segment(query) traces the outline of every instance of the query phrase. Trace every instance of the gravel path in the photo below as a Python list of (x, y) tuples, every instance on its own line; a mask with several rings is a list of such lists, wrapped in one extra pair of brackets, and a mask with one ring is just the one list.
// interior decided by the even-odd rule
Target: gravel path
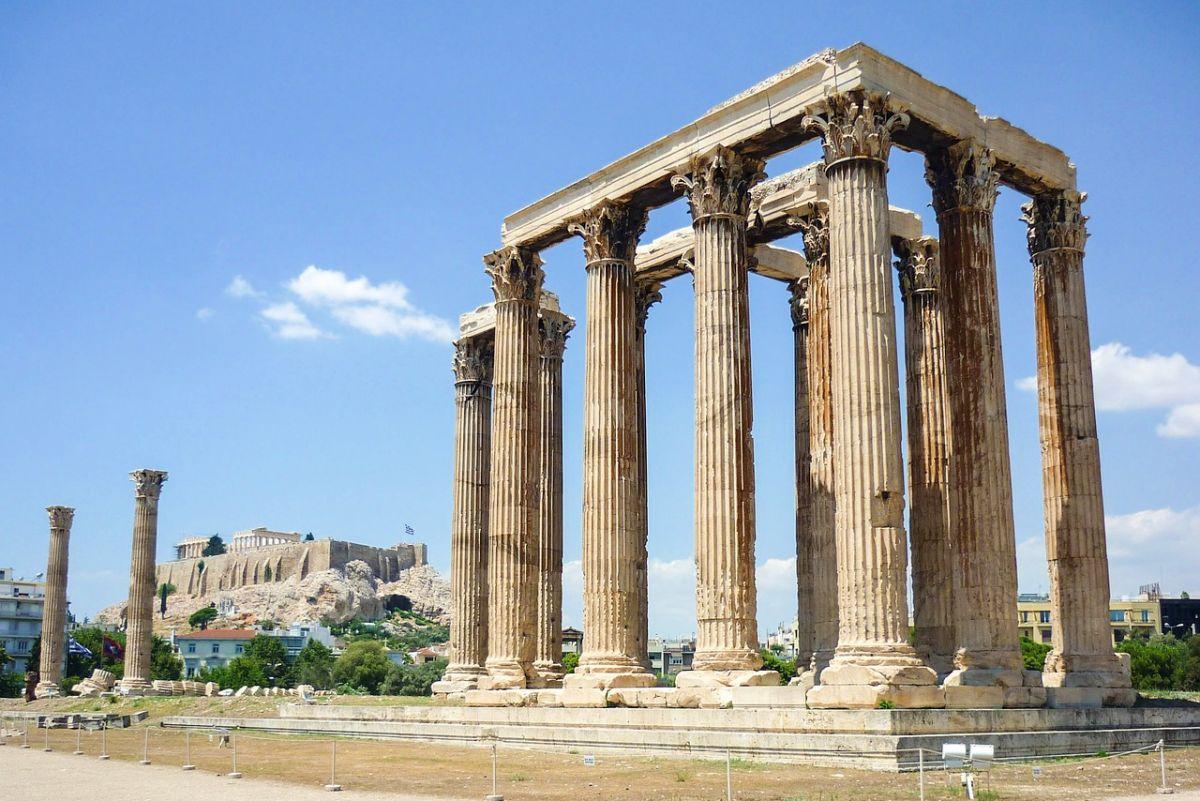
[[(94, 758), (20, 748), (12, 744), (0, 748), (0, 775), (9, 789), (26, 788), (30, 797), (63, 801), (93, 801), (105, 798), (126, 801), (161, 801), (165, 798), (216, 798), (225, 801), (327, 801), (339, 797), (320, 789), (263, 780), (231, 779), (211, 773), (191, 772), (160, 766), (145, 766), (117, 760), (102, 762)], [(428, 801), (426, 797), (400, 794), (355, 791), (347, 794), (357, 801)]]

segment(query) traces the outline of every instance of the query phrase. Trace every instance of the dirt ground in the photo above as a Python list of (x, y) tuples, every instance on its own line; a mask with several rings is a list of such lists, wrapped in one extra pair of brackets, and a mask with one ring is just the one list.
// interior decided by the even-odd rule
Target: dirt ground
[[(408, 741), (336, 740), (326, 737), (235, 734), (238, 770), (245, 774), (244, 788), (274, 781), (318, 790), (328, 783), (336, 746), (336, 781), (350, 792), (395, 794), (415, 798), (478, 799), (491, 791), (491, 749)], [(618, 798), (696, 801), (725, 798), (726, 768), (725, 762), (597, 755), (589, 765), (584, 754), (541, 752), (502, 746), (498, 752), (497, 790), (509, 800), (596, 801)], [(76, 777), (88, 790), (76, 797), (96, 797), (97, 782), (117, 762), (147, 771), (159, 766), (177, 790), (184, 764), (185, 733), (157, 727), (162, 714), (273, 715), (276, 699), (135, 699), (119, 704), (99, 703), (104, 710), (142, 707), (151, 709), (149, 721), (132, 729), (102, 733), (30, 729), (28, 750), (20, 749), (23, 734), (6, 738), (9, 744), (0, 749), (0, 774), (29, 760), (57, 756), (70, 765), (86, 766), (86, 776)], [(1000, 766), (978, 781), (979, 799), (1089, 799), (1132, 798), (1152, 794), (1160, 779), (1156, 753), (1101, 759), (1039, 762), (1037, 778), (1030, 763)], [(735, 798), (760, 801), (906, 801), (920, 797), (916, 773), (893, 774), (792, 765), (770, 765), (733, 759), (730, 773)], [(212, 778), (232, 771), (234, 752), (206, 734), (190, 735), (191, 760), (198, 773)], [(1179, 791), (1200, 790), (1200, 747), (1167, 752), (1168, 785)], [(927, 800), (963, 798), (956, 774), (926, 773)], [(70, 704), (95, 704), (66, 699), (38, 704), (60, 709)], [(136, 765), (147, 743), (151, 769)], [(266, 783), (255, 801), (275, 798)], [(112, 758), (108, 763), (95, 760), (105, 747)], [(47, 736), (54, 755), (42, 755)], [(83, 755), (71, 756), (78, 742)]]

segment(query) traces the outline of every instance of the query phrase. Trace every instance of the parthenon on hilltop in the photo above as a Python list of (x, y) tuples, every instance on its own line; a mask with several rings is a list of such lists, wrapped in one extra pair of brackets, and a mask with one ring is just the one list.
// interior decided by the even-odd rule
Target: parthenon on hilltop
[[(1113, 653), (1107, 624), (1108, 570), (1082, 262), (1087, 231), (1073, 166), (1064, 153), (1002, 119), (982, 116), (970, 102), (863, 44), (817, 54), (734, 97), (695, 121), (505, 218), (499, 249), (483, 257), (496, 302), (465, 316), (454, 362), (457, 404), (452, 555), (453, 616), (451, 665), (438, 690), (481, 706), (517, 691), (525, 704), (616, 706), (738, 704), (770, 690), (771, 704), (829, 708), (961, 708), (1130, 706), (1135, 700), (1127, 665)], [(658, 690), (646, 663), (647, 484), (644, 346), (648, 313), (666, 280), (692, 276), (695, 301), (695, 523), (697, 643), (693, 670), (679, 674), (675, 691)], [(747, 276), (752, 271), (787, 283), (795, 348), (796, 543), (800, 640), (810, 668), (787, 688), (761, 664), (756, 622), (754, 474)], [(1054, 647), (1042, 672), (1024, 670), (1018, 641), (1015, 539), (992, 215), (1000, 184), (1025, 194), (1036, 326), (1038, 399)], [(539, 251), (574, 235), (582, 240), (586, 269), (583, 495), (584, 644), (577, 671), (564, 677), (560, 664), (562, 540), (561, 360), (572, 321), (545, 288)], [(888, 157), (893, 146), (923, 153), (938, 230), (926, 234), (917, 215), (888, 206)], [(648, 212), (684, 194), (693, 226), (642, 245)], [(816, 138), (824, 148), (821, 162), (767, 179), (766, 160)], [(904, 354), (898, 353), (893, 281), (903, 301)], [(795, 232), (803, 235), (803, 254), (770, 244)], [(910, 549), (915, 645), (908, 641)], [(907, 503), (901, 416), (907, 414)], [(900, 408), (901, 358), (908, 408)]]

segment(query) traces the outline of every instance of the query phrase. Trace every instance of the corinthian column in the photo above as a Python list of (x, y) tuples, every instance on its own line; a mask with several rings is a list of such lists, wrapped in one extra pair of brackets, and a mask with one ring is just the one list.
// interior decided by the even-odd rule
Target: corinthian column
[[(1017, 582), (1010, 464), (993, 233), (993, 213), (998, 181), (991, 152), (975, 142), (963, 141), (927, 155), (927, 174), (940, 231), (947, 385), (952, 445), (949, 471), (952, 476), (951, 527), (955, 539), (956, 571), (961, 583), (955, 602), (958, 649), (954, 672), (946, 679), (947, 686), (1019, 688), (1024, 681), (1017, 629)], [(974, 689), (954, 692), (973, 695), (972, 705), (1000, 706)], [(1005, 693), (1004, 705), (1025, 705), (1016, 693)]]
[(40, 678), (35, 690), (36, 698), (54, 697), (61, 694), (60, 686), (64, 659), (64, 645), (67, 611), (67, 600), (66, 593), (68, 574), (69, 538), (75, 509), (62, 506), (47, 507), (50, 525), (50, 536), (41, 632), (41, 642), (39, 672)]
[(638, 583), (639, 541), (637, 391), (635, 338), (636, 316), (633, 280), (633, 260), (638, 238), (646, 225), (647, 211), (624, 204), (604, 202), (586, 213), (568, 229), (583, 237), (587, 272), (584, 414), (583, 544), (584, 601), (584, 643), (577, 670), (563, 681), (570, 688), (653, 686), (654, 681), (638, 651)]
[(801, 228), (809, 270), (807, 301), (808, 326), (807, 331), (806, 383), (808, 400), (809, 458), (809, 532), (812, 592), (812, 655), (809, 667), (798, 683), (812, 687), (833, 656), (838, 640), (838, 575), (836, 558), (833, 447), (833, 413), (831, 387), (830, 326), (828, 284), (829, 262), (829, 208), (827, 203), (818, 203), (805, 215), (789, 219), (790, 223)]
[(1040, 436), (1042, 451), (1046, 542), (1051, 584), (1052, 649), (1046, 660), (1043, 679), (1051, 705), (1131, 705), (1136, 699), (1127, 670), (1113, 653), (1108, 611), (1110, 590), (1087, 311), (1083, 271), (1086, 218), (1080, 211), (1085, 195), (1071, 191), (1041, 195), (1023, 207), (1034, 274)]
[(635, 354), (637, 381), (637, 462), (638, 466), (637, 501), (637, 533), (639, 547), (636, 588), (638, 597), (636, 618), (638, 650), (643, 666), (650, 670), (648, 647), (648, 469), (645, 347), (646, 326), (650, 307), (662, 300), (661, 289), (663, 284), (654, 281), (635, 284), (636, 327), (635, 332)]
[(150, 660), (152, 641), (153, 604), (156, 592), (156, 549), (158, 504), (162, 486), (167, 479), (166, 471), (140, 469), (129, 474), (135, 484), (135, 512), (130, 577), (130, 588), (126, 611), (127, 629), (123, 679), (120, 683), (120, 691), (126, 694), (145, 694), (150, 688)]
[(918, 652), (940, 676), (951, 672), (956, 644), (953, 621), (953, 585), (957, 580), (950, 543), (949, 430), (945, 384), (945, 347), (939, 283), (938, 242), (932, 236), (913, 240), (894, 239), (901, 296), (904, 304), (905, 353), (909, 455), (910, 517), (915, 645)]
[(795, 513), (797, 600), (796, 663), (802, 665), (809, 664), (813, 653), (813, 550), (811, 516), (811, 448), (809, 393), (808, 384), (809, 318), (808, 301), (809, 279), (804, 278), (789, 284), (789, 301), (794, 337), (794, 415), (796, 504)]
[(478, 681), (480, 689), (520, 688), (541, 683), (533, 666), (536, 644), (537, 593), (535, 581), (540, 485), (539, 333), (538, 312), (543, 276), (540, 257), (534, 251), (508, 246), (485, 257), (486, 271), (492, 279), (496, 313), (493, 389), (493, 414), (488, 542), (489, 625), (487, 675)]
[(763, 178), (763, 162), (721, 146), (708, 153), (691, 159), (685, 175), (677, 175), (671, 183), (686, 189), (693, 222), (696, 346), (696, 436), (695, 503), (698, 632), (693, 672), (681, 674), (677, 686), (778, 682), (778, 673), (761, 671), (756, 622), (754, 480), (746, 227), (750, 187)]
[(934, 672), (923, 664), (907, 641), (906, 549), (903, 473), (895, 315), (892, 297), (886, 173), (892, 132), (907, 125), (907, 115), (890, 112), (885, 97), (861, 90), (830, 97), (803, 122), (807, 128), (820, 130), (823, 140), (830, 209), (830, 246), (828, 279), (836, 504), (836, 531), (840, 633), (835, 655), (808, 696), (810, 707), (874, 707), (884, 700), (898, 706), (938, 706), (944, 704)]
[(493, 337), (489, 335), (458, 340), (453, 363), (456, 396), (455, 449), (451, 543), (451, 587), (452, 615), (450, 633), (450, 660), (442, 679), (432, 689), (438, 693), (459, 692), (476, 687), (480, 677), (486, 674), (484, 663), (487, 657), (488, 629), (488, 520), (493, 352)]
[(536, 645), (534, 666), (546, 686), (557, 686), (562, 681), (562, 569), (563, 547), (562, 487), (563, 481), (562, 442), (562, 376), (563, 356), (568, 335), (575, 322), (565, 315), (544, 309), (541, 313), (540, 330), (541, 459), (537, 581), (538, 585)]

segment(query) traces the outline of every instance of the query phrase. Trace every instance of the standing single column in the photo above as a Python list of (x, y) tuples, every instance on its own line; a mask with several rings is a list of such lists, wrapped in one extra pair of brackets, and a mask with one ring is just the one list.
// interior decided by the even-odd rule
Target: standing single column
[(491, 334), (458, 340), (453, 363), (456, 396), (455, 449), (451, 543), (451, 588), (452, 614), (450, 634), (450, 662), (441, 680), (434, 685), (433, 691), (440, 694), (465, 691), (476, 687), (480, 678), (486, 674), (484, 666), (488, 651), (488, 520), (493, 354), (493, 338)]
[(809, 512), (813, 608), (813, 652), (809, 667), (799, 678), (799, 684), (812, 687), (832, 658), (838, 641), (839, 624), (833, 454), (833, 423), (828, 282), (829, 264), (829, 210), (827, 202), (816, 203), (805, 215), (793, 218), (788, 221), (802, 230), (809, 275), (807, 299), (808, 325), (807, 350), (807, 374), (810, 471)]
[(487, 675), (478, 681), (479, 689), (505, 689), (539, 685), (540, 680), (533, 666), (536, 644), (537, 595), (536, 580), (540, 476), (539, 329), (538, 312), (543, 276), (539, 254), (521, 247), (506, 247), (485, 257), (486, 271), (492, 277), (496, 314), (493, 383), (493, 415), (489, 518), (489, 623)]
[(953, 585), (957, 580), (950, 543), (949, 426), (945, 388), (945, 349), (941, 301), (939, 293), (938, 242), (932, 236), (914, 240), (894, 239), (901, 296), (904, 306), (905, 353), (909, 455), (910, 519), (915, 647), (924, 660), (942, 677), (952, 671), (956, 644), (953, 621)]
[(126, 612), (127, 631), (124, 664), (124, 676), (119, 685), (121, 692), (132, 695), (146, 694), (150, 687), (150, 661), (152, 642), (153, 607), (156, 591), (156, 552), (158, 505), (162, 486), (168, 475), (165, 471), (139, 469), (129, 474), (135, 484), (135, 512), (130, 577), (130, 588)]
[(904, 527), (904, 491), (895, 313), (892, 294), (886, 172), (892, 132), (907, 125), (907, 115), (890, 112), (886, 97), (861, 90), (829, 97), (817, 112), (804, 118), (806, 127), (820, 130), (823, 139), (830, 208), (830, 242), (828, 288), (832, 365), (831, 395), (833, 406), (837, 552), (840, 632), (834, 657), (808, 695), (810, 707), (874, 707), (884, 700), (901, 707), (944, 705), (934, 672), (923, 664), (907, 641), (906, 538)]
[(70, 529), (73, 521), (74, 509), (62, 506), (47, 507), (50, 525), (50, 535), (40, 643), (39, 681), (35, 689), (36, 698), (54, 697), (61, 695), (60, 685), (65, 655), (64, 645), (67, 616), (67, 590)]
[(648, 464), (645, 344), (646, 325), (650, 307), (662, 300), (662, 284), (656, 281), (635, 283), (636, 328), (635, 333), (635, 359), (637, 366), (637, 393), (638, 501), (637, 505), (639, 550), (636, 582), (638, 597), (636, 623), (638, 627), (637, 648), (644, 667), (650, 669), (648, 646)]
[(633, 257), (648, 216), (646, 210), (619, 203), (605, 202), (586, 213), (568, 229), (583, 237), (587, 275), (584, 413), (583, 542), (584, 604), (584, 641), (577, 671), (565, 678), (564, 685), (571, 688), (596, 688), (652, 686), (655, 680), (638, 652), (638, 581), (639, 543), (637, 390), (635, 347), (636, 314), (633, 281)]
[(1020, 690), (1026, 680), (1034, 682), (1033, 674), (1023, 675), (1017, 628), (1017, 584), (1011, 477), (992, 217), (999, 181), (991, 152), (974, 141), (962, 141), (927, 155), (927, 174), (940, 233), (947, 386), (951, 432), (951, 508), (957, 572), (961, 585), (955, 601), (956, 669), (945, 681), (948, 687), (970, 687), (948, 691), (948, 701), (982, 707), (1021, 706), (1040, 703), (1033, 693)]
[(813, 558), (811, 493), (811, 444), (808, 378), (809, 319), (808, 304), (809, 278), (803, 278), (789, 284), (789, 302), (794, 338), (794, 426), (795, 448), (795, 526), (797, 598), (796, 664), (809, 665), (814, 650), (813, 622)]
[(562, 585), (563, 533), (562, 498), (563, 474), (562, 445), (562, 377), (563, 357), (567, 338), (575, 323), (566, 315), (543, 309), (541, 313), (540, 329), (541, 454), (538, 553), (537, 641), (534, 666), (546, 686), (558, 686), (563, 676), (562, 659)]
[(750, 187), (763, 178), (763, 162), (720, 145), (709, 153), (691, 158), (686, 175), (677, 175), (671, 183), (687, 189), (694, 234), (696, 406), (695, 541), (697, 572), (697, 644), (692, 671), (679, 675), (676, 686), (778, 682), (778, 673), (761, 670), (756, 616), (754, 471), (752, 428), (752, 397), (746, 229)]
[(1083, 271), (1086, 218), (1080, 210), (1085, 195), (1072, 191), (1040, 195), (1023, 207), (1033, 265), (1037, 347), (1039, 418), (1042, 452), (1046, 542), (1050, 576), (1052, 649), (1046, 660), (1043, 678), (1052, 706), (1095, 705), (1130, 706), (1136, 699), (1128, 671), (1113, 653), (1109, 619), (1110, 590), (1088, 322)]

